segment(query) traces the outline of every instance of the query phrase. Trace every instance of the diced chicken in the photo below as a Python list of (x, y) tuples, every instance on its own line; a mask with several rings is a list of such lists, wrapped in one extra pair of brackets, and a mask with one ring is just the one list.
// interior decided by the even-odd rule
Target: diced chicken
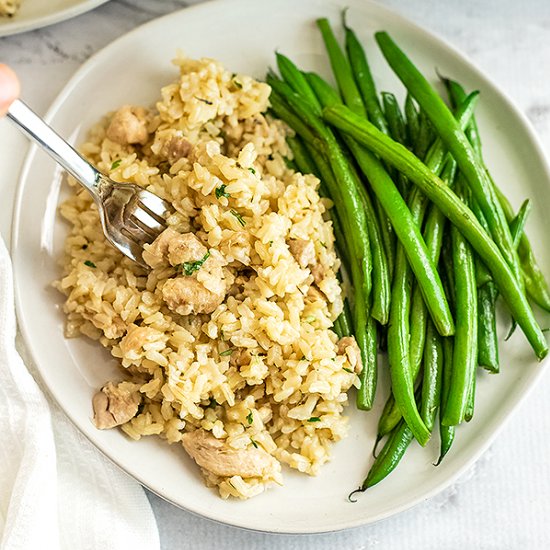
[(197, 314), (202, 313), (212, 313), (224, 300), (226, 292), (222, 292), (216, 293), (209, 290), (193, 276), (183, 276), (167, 280), (162, 289), (162, 296), (169, 309), (181, 315)]
[(361, 369), (362, 362), (361, 361), (361, 353), (357, 343), (354, 337), (346, 336), (340, 339), (337, 344), (337, 351), (339, 355), (346, 355), (350, 364), (354, 367), (355, 370), (359, 372)]
[(170, 241), (168, 248), (168, 259), (171, 265), (174, 266), (179, 265), (185, 262), (190, 262), (199, 261), (203, 259), (208, 251), (207, 249), (193, 233), (186, 233), (182, 234), (177, 234), (178, 236)]
[(326, 270), (321, 264), (317, 263), (310, 267), (310, 269), (315, 283), (318, 284), (325, 278)]
[(134, 389), (134, 385), (127, 382), (123, 382), (116, 385), (109, 381), (100, 391), (93, 396), (92, 403), (94, 414), (94, 423), (98, 429), (108, 429), (125, 423), (135, 416), (142, 398), (141, 394)]
[(191, 262), (201, 260), (207, 252), (207, 250), (193, 233), (180, 233), (170, 228), (164, 231), (150, 244), (145, 246), (142, 255), (144, 261), (152, 268), (156, 268), (168, 265), (179, 265), (185, 262)]
[(111, 140), (122, 145), (135, 144), (145, 144), (148, 138), (147, 123), (147, 111), (142, 107), (138, 107), (126, 105), (115, 112), (106, 131), (106, 136)]
[(300, 267), (305, 268), (309, 265), (312, 265), (316, 263), (316, 258), (314, 245), (312, 241), (301, 239), (293, 239), (288, 242), (288, 244), (291, 254), (294, 256)]
[(173, 136), (167, 144), (166, 155), (167, 158), (170, 163), (174, 163), (178, 160), (185, 157), (189, 157), (192, 150), (192, 146), (190, 142), (184, 138), (177, 136)]
[(160, 267), (167, 262), (168, 248), (170, 243), (173, 239), (177, 238), (180, 234), (171, 228), (168, 228), (160, 234), (151, 244), (146, 244), (142, 253), (143, 260), (152, 268), (156, 268)]
[(204, 430), (199, 429), (193, 432), (185, 433), (182, 437), (183, 447), (201, 468), (217, 476), (228, 477), (238, 475), (244, 478), (261, 477), (278, 470), (279, 466), (277, 460), (261, 448), (233, 449), (223, 442)]

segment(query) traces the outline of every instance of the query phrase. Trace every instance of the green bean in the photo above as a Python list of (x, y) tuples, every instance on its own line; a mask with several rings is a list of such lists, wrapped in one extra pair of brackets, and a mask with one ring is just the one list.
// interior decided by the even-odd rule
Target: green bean
[(522, 235), (523, 235), (526, 222), (531, 209), (531, 203), (529, 199), (526, 199), (522, 204), (516, 216), (510, 223), (510, 230), (513, 237), (513, 243), (515, 248), (517, 249), (520, 243)]
[[(380, 105), (376, 88), (364, 50), (352, 29), (347, 26), (344, 21), (345, 35), (345, 43), (352, 74), (358, 87), (370, 121), (380, 130), (387, 134), (388, 130), (385, 118)], [(390, 281), (393, 273), (395, 250), (395, 234), (388, 218), (377, 197), (374, 197), (374, 206), (376, 211), (388, 266)]]
[(392, 296), (390, 308), (390, 320), (388, 328), (388, 355), (393, 395), (405, 421), (420, 444), (424, 446), (429, 439), (430, 433), (421, 418), (414, 399), (414, 383), (410, 370), (409, 347), (409, 321), (410, 299), (412, 280), (412, 273), (408, 265), (403, 245), (399, 244), (397, 248), (395, 272), (392, 289)]
[(339, 317), (334, 322), (332, 328), (333, 331), (335, 332), (339, 339), (341, 339), (344, 335)]
[(499, 373), (499, 363), (498, 344), (496, 324), (495, 307), (498, 295), (498, 291), (493, 283), (489, 282), (478, 288), (478, 365), (493, 373)]
[(411, 150), (417, 141), (418, 137), (419, 127), (419, 114), (412, 97), (408, 92), (405, 101), (404, 112), (405, 110), (406, 123), (408, 139), (408, 146)]
[(338, 319), (339, 319), (342, 333), (342, 336), (349, 336), (353, 335), (354, 331), (352, 324), (352, 317), (348, 299), (346, 298), (343, 303), (343, 310), (341, 314)]
[[(446, 403), (443, 412), (442, 424), (447, 425), (458, 425), (463, 421), (468, 402), (469, 395), (477, 364), (477, 288), (475, 275), (474, 258), (471, 247), (456, 227), (452, 225), (451, 230), (452, 249), (455, 286), (455, 306), (456, 324), (451, 381)], [(459, 187), (462, 197), (467, 196), (464, 184)]]
[(422, 383), (422, 397), (420, 414), (424, 421), (427, 428), (431, 432), (434, 426), (436, 414), (440, 404), (443, 367), (444, 359), (443, 348), (443, 344), (440, 336), (435, 329), (433, 323), (429, 322), (427, 328), (427, 334), (425, 344), (424, 361), (424, 371)]
[(380, 105), (375, 85), (366, 56), (364, 49), (352, 29), (344, 25), (345, 31), (345, 44), (352, 73), (358, 87), (367, 112), (368, 118), (378, 129), (387, 134), (388, 132), (385, 118)]
[[(324, 117), (331, 124), (349, 135), (404, 173), (415, 184), (442, 210), (445, 215), (462, 233), (490, 269), (502, 295), (506, 301), (510, 310), (526, 335), (539, 360), (545, 357), (548, 351), (548, 346), (520, 285), (500, 251), (480, 225), (470, 209), (421, 162), (405, 148), (380, 132), (367, 121), (356, 115), (344, 106), (335, 106), (324, 109)], [(430, 296), (425, 301), (430, 304)]]
[(439, 465), (450, 449), (454, 441), (455, 435), (455, 426), (446, 426), (441, 422), (442, 416), (442, 412), (445, 406), (447, 400), (452, 372), (453, 350), (453, 338), (445, 338), (443, 341), (443, 354), (444, 358), (443, 367), (439, 424), (440, 442), (440, 454), (435, 466)]
[(397, 100), (394, 94), (386, 92), (382, 92), (381, 95), (384, 108), (384, 112), (387, 122), (390, 136), (396, 141), (404, 145), (407, 145), (407, 138), (405, 121)]
[(386, 32), (377, 32), (375, 37), (384, 56), (396, 74), (404, 84), (407, 89), (415, 98), (432, 123), (452, 154), (484, 213), (490, 227), (492, 236), (509, 266), (514, 277), (521, 288), (523, 283), (519, 266), (519, 260), (513, 245), (508, 225), (501, 207), (498, 201), (492, 200), (493, 194), (491, 183), (488, 178), (484, 167), (462, 130), (458, 126), (452, 114), (434, 89), (403, 52), (399, 48)]
[(476, 382), (475, 369), (474, 374), (471, 381), (467, 404), (464, 415), (464, 420), (469, 423), (473, 417), (474, 413), (475, 400)]
[[(529, 240), (524, 232), (520, 239), (518, 250), (519, 257), (526, 289), (529, 296), (538, 306), (550, 312), (550, 290), (547, 282), (538, 264)], [(514, 217), (513, 209), (505, 196), (493, 181), (495, 193), (504, 211), (507, 220), (510, 224)]]
[(344, 101), (352, 111), (361, 116), (366, 117), (366, 111), (364, 103), (352, 73), (348, 62), (335, 37), (329, 22), (327, 18), (319, 18), (317, 23), (322, 35), (330, 61), (331, 66), (336, 78), (337, 83)]
[(377, 329), (376, 322), (372, 316), (368, 317), (366, 326), (367, 356), (367, 361), (363, 363), (363, 368), (359, 376), (361, 384), (356, 394), (356, 405), (359, 410), (370, 410), (373, 405), (377, 382)]
[(434, 131), (431, 122), (422, 108), (419, 113), (419, 127), (416, 141), (413, 147), (413, 151), (416, 156), (421, 159), (424, 158), (434, 140)]
[(290, 59), (280, 53), (276, 53), (277, 64), (283, 80), (297, 93), (302, 95), (306, 101), (320, 110), (320, 106), (315, 95), (308, 84), (306, 78)]

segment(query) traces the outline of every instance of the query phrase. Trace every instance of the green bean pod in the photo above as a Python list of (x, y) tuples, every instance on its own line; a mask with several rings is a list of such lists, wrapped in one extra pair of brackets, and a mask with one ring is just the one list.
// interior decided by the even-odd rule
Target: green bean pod
[(444, 357), (443, 344), (440, 336), (431, 322), (428, 323), (426, 340), (425, 344), (423, 377), (422, 384), (422, 394), (420, 414), (423, 419), (428, 430), (432, 431), (435, 421), (437, 411), (440, 405), (443, 367), (444, 361)]
[(441, 421), (442, 416), (441, 412), (444, 408), (447, 400), (452, 373), (453, 353), (453, 338), (445, 338), (443, 341), (443, 347), (444, 357), (441, 396), (439, 425), (440, 443), (440, 454), (435, 466), (440, 464), (449, 451), (454, 441), (456, 428), (455, 426), (446, 426)]
[[(471, 247), (455, 226), (451, 226), (451, 234), (454, 278), (455, 284), (455, 309), (456, 323), (451, 380), (446, 403), (443, 412), (442, 424), (447, 425), (458, 425), (463, 421), (468, 404), (468, 400), (477, 365), (477, 337), (478, 333), (477, 322), (477, 287), (476, 283), (474, 257)], [(460, 191), (466, 192), (461, 186)]]
[(415, 105), (412, 96), (407, 91), (404, 108), (406, 121), (406, 125), (408, 138), (408, 147), (412, 150), (414, 146), (418, 139), (419, 127), (419, 114), (418, 110)]

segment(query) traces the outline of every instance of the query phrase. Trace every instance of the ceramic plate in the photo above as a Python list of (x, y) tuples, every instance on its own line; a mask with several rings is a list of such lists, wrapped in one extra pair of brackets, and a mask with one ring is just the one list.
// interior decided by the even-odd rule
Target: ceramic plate
[[(285, 470), (285, 484), (248, 501), (224, 501), (204, 485), (200, 473), (179, 445), (169, 446), (154, 437), (134, 443), (117, 430), (97, 431), (91, 423), (91, 397), (105, 381), (118, 374), (116, 362), (98, 345), (84, 339), (64, 340), (63, 333), (62, 297), (51, 288), (51, 282), (59, 276), (58, 261), (66, 228), (55, 212), (64, 189), (60, 171), (46, 155), (31, 148), (22, 176), (14, 219), (13, 254), (20, 326), (41, 374), (52, 395), (80, 430), (108, 457), (145, 486), (176, 505), (206, 517), (237, 526), (271, 532), (308, 533), (338, 530), (373, 522), (404, 510), (442, 491), (480, 456), (543, 371), (519, 330), (509, 342), (501, 344), (502, 374), (495, 376), (480, 374), (475, 419), (458, 430), (456, 443), (443, 464), (436, 469), (432, 464), (437, 456), (437, 436), (425, 450), (413, 444), (399, 467), (389, 478), (350, 504), (346, 495), (362, 481), (369, 467), (377, 419), (388, 389), (388, 380), (382, 376), (375, 410), (366, 414), (349, 407), (351, 434), (334, 448), (333, 459), (315, 479)], [(221, 60), (230, 70), (245, 72), (261, 78), (274, 62), (274, 50), (280, 49), (303, 67), (328, 76), (326, 56), (314, 20), (323, 15), (339, 23), (342, 6), (351, 6), (347, 17), (367, 47), (379, 90), (403, 90), (376, 50), (372, 32), (386, 28), (426, 74), (436, 81), (435, 69), (481, 91), (478, 115), (488, 167), (517, 208), (524, 196), (535, 199), (528, 229), (544, 270), (550, 274), (550, 248), (543, 246), (550, 231), (550, 175), (540, 146), (524, 116), (468, 60), (438, 38), (383, 7), (361, 0), (271, 1), (233, 0), (207, 3), (158, 19), (125, 35), (88, 61), (67, 85), (49, 111), (48, 119), (60, 133), (78, 143), (84, 139), (86, 129), (104, 113), (126, 103), (151, 104), (158, 96), (160, 87), (177, 76), (170, 61), (179, 47), (191, 56), (210, 56)]]
[(18, 12), (12, 17), (0, 17), (0, 36), (5, 36), (19, 33), (43, 27), (71, 18), (90, 10), (109, 0), (22, 0), (21, 6)]

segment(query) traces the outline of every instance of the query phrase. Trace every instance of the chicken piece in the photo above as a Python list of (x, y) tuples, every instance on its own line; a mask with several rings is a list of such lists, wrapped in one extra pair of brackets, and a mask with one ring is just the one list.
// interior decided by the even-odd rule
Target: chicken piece
[(142, 107), (138, 107), (126, 105), (115, 112), (106, 131), (107, 138), (121, 145), (138, 144), (145, 144), (148, 138), (147, 123), (146, 117), (148, 112)]
[(224, 300), (226, 292), (222, 292), (216, 293), (209, 290), (201, 283), (197, 280), (196, 276), (184, 276), (167, 280), (162, 289), (162, 296), (169, 309), (181, 315), (197, 314), (202, 313), (212, 313)]
[(338, 355), (346, 355), (350, 363), (356, 371), (360, 371), (362, 367), (361, 354), (360, 350), (356, 341), (354, 337), (349, 336), (345, 336), (340, 339), (337, 344), (337, 351)]
[(293, 239), (287, 242), (291, 253), (302, 268), (306, 268), (307, 266), (316, 264), (316, 257), (314, 245), (312, 241), (301, 239)]
[(318, 284), (322, 281), (325, 277), (326, 270), (325, 269), (321, 264), (317, 263), (315, 265), (311, 266), (311, 268), (310, 269), (315, 283)]
[(134, 385), (127, 382), (122, 382), (115, 386), (112, 382), (108, 382), (99, 392), (95, 394), (92, 400), (92, 404), (94, 412), (94, 423), (98, 429), (109, 429), (127, 422), (137, 414), (142, 398), (141, 394), (134, 389)]
[(192, 150), (192, 146), (190, 142), (184, 138), (177, 136), (173, 136), (168, 143), (166, 149), (166, 157), (171, 164), (172, 164), (184, 157), (189, 157)]
[(171, 228), (168, 228), (160, 234), (151, 244), (146, 244), (142, 253), (143, 260), (153, 269), (163, 266), (167, 263), (167, 259), (166, 259), (170, 242), (180, 234)]
[(199, 261), (206, 255), (207, 250), (193, 233), (179, 233), (171, 228), (167, 228), (150, 244), (144, 246), (144, 250), (142, 254), (143, 259), (150, 267), (155, 268), (170, 265), (179, 265), (185, 262)]
[(185, 450), (201, 468), (217, 476), (228, 477), (238, 475), (243, 478), (260, 477), (278, 471), (279, 465), (276, 459), (264, 450), (260, 448), (233, 449), (203, 429), (183, 434), (182, 443)]
[(182, 234), (179, 234), (169, 242), (168, 249), (168, 260), (172, 266), (180, 265), (186, 262), (193, 262), (202, 260), (208, 252), (207, 248), (200, 241), (193, 233), (186, 233)]

